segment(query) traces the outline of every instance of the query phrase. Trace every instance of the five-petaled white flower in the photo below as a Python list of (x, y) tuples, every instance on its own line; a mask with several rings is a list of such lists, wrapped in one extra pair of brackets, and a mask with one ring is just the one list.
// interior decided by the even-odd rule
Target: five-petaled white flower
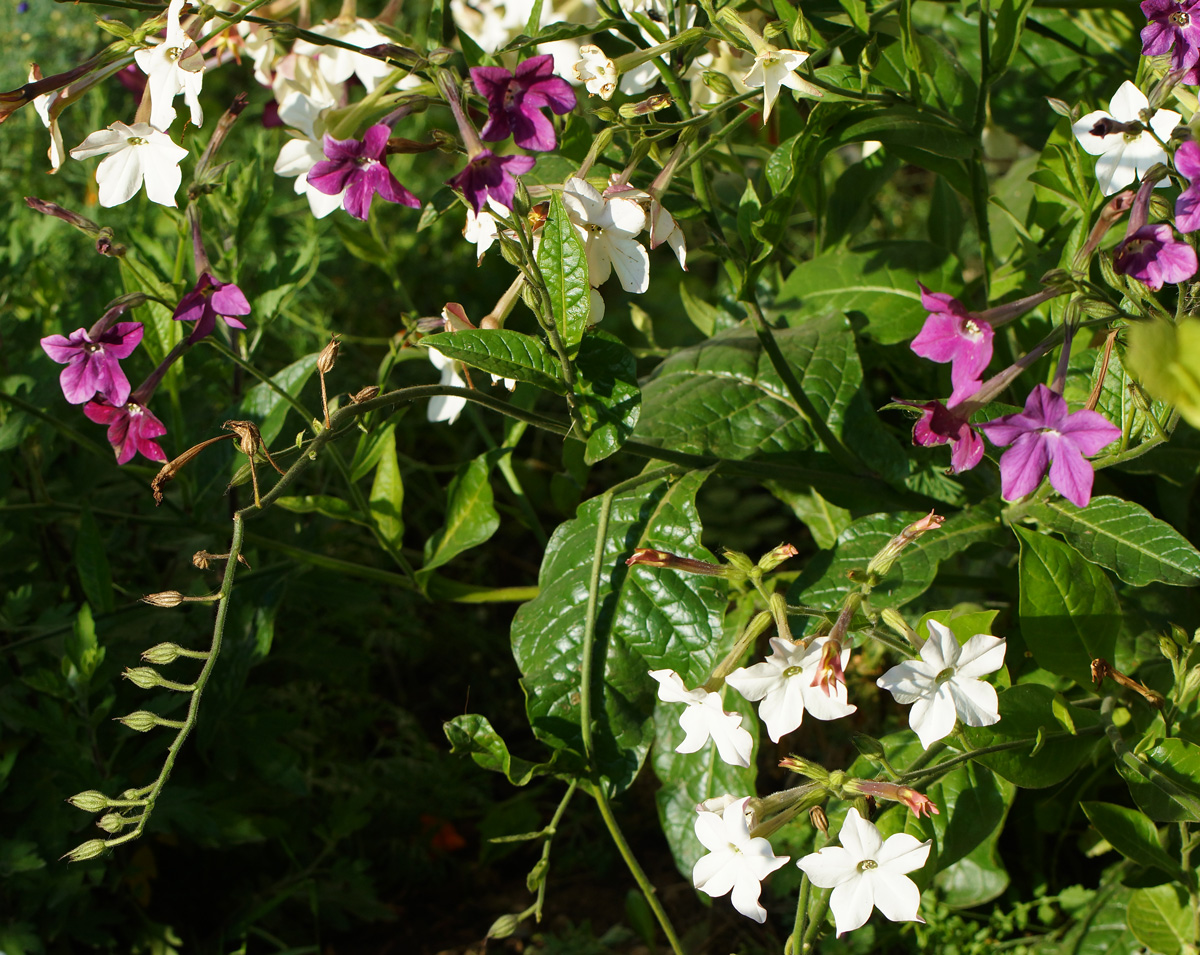
[(606, 199), (585, 180), (573, 176), (562, 191), (563, 202), (585, 245), (588, 263), (590, 285), (598, 288), (615, 271), (624, 291), (639, 293), (648, 289), (649, 255), (636, 238), (646, 226), (646, 215), (637, 202), (623, 198)]
[[(813, 685), (813, 678), (823, 655), (823, 649), (829, 638), (819, 636), (808, 648), (776, 637), (769, 640), (773, 652), (765, 661), (735, 670), (725, 680), (749, 701), (762, 701), (758, 711), (760, 718), (766, 723), (771, 740), (775, 742), (801, 725), (805, 709), (819, 720), (834, 720), (855, 712), (858, 707), (848, 703), (845, 683), (839, 683), (831, 696), (820, 687)], [(844, 668), (849, 659), (850, 648), (842, 650), (841, 663)]]
[(772, 108), (782, 86), (820, 98), (823, 92), (811, 83), (803, 79), (795, 72), (807, 59), (810, 54), (800, 51), (767, 47), (755, 55), (754, 63), (741, 81), (750, 89), (762, 88), (764, 92), (763, 122), (769, 119)]
[(973, 636), (961, 647), (951, 630), (943, 624), (930, 620), (928, 624), (930, 636), (921, 648), (919, 660), (909, 660), (891, 668), (877, 680), (877, 685), (888, 690), (900, 704), (914, 703), (909, 716), (910, 725), (925, 748), (948, 735), (959, 718), (968, 726), (988, 726), (1000, 720), (996, 689), (978, 678), (1001, 668), (1004, 660), (1006, 644), (1002, 638), (981, 634)]
[(658, 698), (664, 702), (688, 704), (679, 719), (681, 728), (685, 731), (685, 738), (674, 750), (679, 753), (691, 753), (699, 751), (711, 737), (716, 744), (719, 756), (725, 763), (749, 768), (753, 742), (750, 732), (741, 727), (742, 715), (724, 711), (720, 695), (700, 688), (689, 690), (675, 671), (668, 669), (649, 671), (650, 676), (659, 682)]
[(124, 203), (135, 195), (144, 181), (147, 196), (150, 200), (163, 205), (175, 207), (175, 195), (181, 183), (182, 174), (178, 164), (188, 155), (187, 150), (175, 144), (168, 135), (145, 123), (136, 123), (131, 126), (116, 121), (109, 127), (90, 134), (81, 144), (70, 151), (72, 158), (81, 160), (108, 153), (96, 170), (100, 205), (107, 208)]
[[(1132, 82), (1124, 81), (1110, 102), (1109, 112), (1098, 110), (1085, 115), (1072, 125), (1072, 129), (1081, 146), (1087, 153), (1098, 156), (1095, 173), (1104, 195), (1112, 195), (1136, 180), (1154, 164), (1167, 162), (1167, 154), (1143, 124), (1139, 114), (1149, 106), (1148, 100)], [(1159, 109), (1150, 117), (1149, 126), (1164, 142), (1170, 138), (1175, 127), (1181, 120), (1180, 114), (1169, 110)], [(1165, 177), (1155, 187), (1167, 187), (1171, 185), (1170, 179)]]
[(839, 835), (841, 847), (828, 846), (799, 860), (797, 864), (817, 887), (833, 889), (829, 903), (834, 916), (838, 936), (863, 926), (876, 907), (891, 921), (924, 921), (918, 914), (920, 892), (915, 884), (906, 874), (922, 867), (927, 860), (932, 840), (921, 842), (908, 833), (897, 833), (883, 841), (876, 826), (860, 817), (856, 809), (850, 808)]
[(693, 870), (693, 882), (696, 889), (716, 898), (732, 892), (731, 901), (740, 913), (760, 923), (765, 921), (766, 911), (759, 903), (762, 880), (790, 860), (790, 856), (775, 856), (768, 840), (760, 837), (751, 837), (746, 818), (746, 806), (750, 797), (730, 801), (721, 813), (704, 810), (698, 811), (695, 826), (696, 835), (709, 852), (697, 861)]
[(589, 94), (598, 95), (605, 101), (609, 101), (615, 92), (618, 72), (614, 63), (599, 47), (592, 44), (587, 44), (580, 47), (579, 53), (582, 58), (575, 66), (575, 72), (580, 82), (584, 83)]
[(182, 92), (189, 108), (192, 125), (201, 126), (203, 122), (203, 112), (199, 99), (203, 81), (204, 60), (193, 40), (183, 28), (180, 19), (184, 0), (172, 0), (167, 10), (165, 39), (155, 46), (136, 51), (133, 56), (139, 68), (147, 74), (151, 101), (150, 124), (162, 130), (168, 129), (175, 118), (176, 112), (172, 104), (173, 99)]

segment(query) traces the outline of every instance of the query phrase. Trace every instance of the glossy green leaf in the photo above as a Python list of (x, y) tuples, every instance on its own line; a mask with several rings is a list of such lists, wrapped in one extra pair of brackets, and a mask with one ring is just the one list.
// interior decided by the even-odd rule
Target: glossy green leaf
[(554, 191), (551, 195), (548, 217), (542, 229), (537, 261), (549, 295), (554, 321), (568, 354), (573, 354), (590, 322), (590, 290), (586, 252), (575, 226), (569, 219), (559, 191)]
[[(649, 749), (657, 685), (647, 671), (666, 667), (698, 679), (716, 662), (726, 600), (724, 589), (716, 579), (645, 567), (627, 567), (623, 561), (638, 547), (651, 547), (710, 561), (715, 558), (700, 544), (701, 527), (693, 498), (707, 474), (695, 471), (674, 482), (659, 481), (615, 496), (602, 556), (595, 642), (593, 715), (596, 766), (618, 791), (631, 782)], [(528, 716), (536, 736), (555, 748), (584, 752), (580, 731), (580, 667), (590, 579), (602, 498), (594, 498), (581, 505), (575, 518), (559, 526), (551, 538), (539, 575), (540, 595), (517, 610), (512, 627), (513, 653), (522, 675)]]
[[(1159, 742), (1138, 757), (1143, 763), (1163, 774), (1169, 782), (1200, 797), (1200, 746), (1179, 738), (1169, 738)], [(1157, 822), (1197, 821), (1188, 810), (1143, 774), (1119, 761), (1116, 766), (1127, 783), (1136, 803), (1148, 817)]]
[(798, 519), (805, 524), (818, 547), (825, 550), (832, 549), (836, 544), (839, 536), (852, 522), (851, 512), (829, 502), (815, 490), (795, 491), (776, 482), (767, 482), (768, 489), (780, 500), (789, 507)]
[(1127, 925), (1127, 905), (1132, 891), (1124, 886), (1117, 885), (1102, 888), (1095, 901), (1081, 917), (1074, 919), (1058, 947), (1052, 950), (1057, 955), (1115, 955), (1119, 953), (1136, 953), (1140, 946)]
[(997, 850), (997, 845), (1001, 832), (996, 830), (966, 856), (950, 865), (939, 869), (935, 878), (940, 900), (952, 908), (969, 908), (985, 904), (999, 897), (1008, 887), (1010, 879)]
[(1144, 586), (1155, 581), (1182, 586), (1190, 586), (1200, 582), (1200, 552), (1169, 524), (1153, 516), (1138, 504), (1111, 495), (1092, 498), (1087, 508), (1081, 509), (1063, 499), (1039, 504), (1029, 511), (1043, 527), (1062, 534), (1070, 545), (1088, 560), (1114, 571), (1122, 580), (1135, 586)]
[(566, 392), (559, 364), (541, 339), (508, 329), (468, 329), (463, 331), (447, 332), (422, 338), (422, 344), (435, 349), (445, 356), (500, 377), (526, 382), (558, 394)]
[(964, 858), (1002, 827), (1017, 789), (1012, 783), (997, 777), (986, 768), (969, 763), (952, 771), (924, 790), (941, 811), (927, 820), (937, 837), (939, 868), (947, 867)]
[(90, 508), (85, 505), (81, 508), (79, 530), (75, 542), (74, 559), (81, 586), (89, 603), (100, 613), (110, 613), (114, 607), (114, 599), (111, 572), (104, 543)]
[(1056, 674), (1073, 680), (1081, 686), (1091, 685), (1090, 664), (1096, 658), (1113, 659), (1120, 622), (1120, 608), (1111, 582), (1102, 570), (1082, 557), (1074, 548), (1056, 539), (1025, 528), (1013, 527), (1020, 541), (1020, 629), (1027, 646), (1040, 666)]
[(954, 294), (960, 291), (959, 264), (955, 258), (933, 243), (914, 241), (890, 241), (861, 246), (853, 250), (826, 253), (796, 266), (781, 287), (778, 300), (779, 307), (797, 310), (794, 314), (802, 316), (832, 308), (845, 312), (861, 312), (868, 320), (864, 333), (884, 345), (909, 340), (919, 332), (928, 313), (921, 303), (918, 281), (936, 291)]
[[(240, 406), (240, 417), (257, 423), (264, 443), (269, 448), (278, 436), (283, 426), (288, 412), (294, 410), (291, 405), (278, 391), (297, 399), (316, 367), (317, 353), (304, 356), (286, 367), (269, 379), (275, 388), (262, 381), (248, 391)], [(302, 423), (307, 427), (307, 420)]]
[(547, 773), (554, 762), (554, 758), (547, 762), (535, 763), (511, 755), (506, 743), (493, 728), (486, 717), (476, 714), (465, 714), (454, 718), (443, 724), (443, 729), (451, 745), (451, 752), (457, 755), (468, 754), (476, 764), (487, 770), (503, 773), (511, 784), (523, 787), (533, 778)]
[(1179, 955), (1187, 945), (1190, 952), (1197, 941), (1193, 936), (1193, 920), (1186, 894), (1180, 886), (1165, 884), (1147, 888), (1135, 889), (1130, 897), (1126, 915), (1129, 928), (1138, 941), (1151, 951), (1160, 955)]
[(387, 546), (397, 549), (401, 546), (404, 530), (402, 515), (404, 495), (404, 486), (396, 451), (393, 425), (388, 425), (389, 437), (385, 442), (376, 470), (369, 497), (370, 509), (377, 531)]
[(840, 5), (847, 12), (854, 27), (865, 36), (869, 30), (869, 17), (865, 0), (839, 0)]
[(628, 348), (612, 335), (604, 332), (594, 332), (581, 341), (576, 362), (577, 379), (576, 390), (586, 438), (585, 462), (590, 465), (615, 453), (634, 431), (642, 410), (642, 394), (637, 381), (636, 361)]
[(1109, 803), (1096, 801), (1083, 801), (1080, 806), (1094, 828), (1120, 853), (1139, 865), (1155, 867), (1174, 877), (1181, 876), (1179, 863), (1166, 853), (1160, 845), (1156, 826), (1141, 811)]
[(423, 571), (429, 571), (446, 563), (459, 554), (488, 540), (499, 527), (500, 519), (495, 509), (490, 477), (491, 466), (487, 454), (474, 459), (459, 469), (447, 492), (447, 505), (444, 525), (425, 543)]

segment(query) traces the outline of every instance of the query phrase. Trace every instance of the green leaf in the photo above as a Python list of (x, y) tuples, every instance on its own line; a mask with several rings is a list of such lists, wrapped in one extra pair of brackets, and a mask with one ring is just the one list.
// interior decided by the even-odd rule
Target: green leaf
[[(303, 357), (269, 378), (275, 388), (262, 381), (249, 390), (240, 406), (240, 416), (257, 423), (265, 445), (269, 448), (281, 431), (289, 411), (294, 410), (291, 405), (276, 389), (280, 390), (293, 398), (298, 398), (307, 381), (315, 369), (318, 355), (314, 353)], [(304, 427), (310, 423), (306, 419)]]
[(568, 354), (573, 356), (590, 321), (591, 300), (586, 252), (575, 226), (570, 220), (559, 191), (553, 191), (551, 197), (549, 213), (541, 233), (541, 241), (537, 255), (537, 263), (548, 290), (554, 322)]
[(448, 488), (445, 524), (425, 543), (423, 571), (429, 571), (446, 563), (459, 554), (488, 540), (499, 527), (500, 519), (495, 509), (490, 477), (491, 466), (487, 455), (481, 455), (461, 467)]
[(869, 319), (864, 333), (884, 345), (910, 340), (920, 331), (928, 312), (921, 303), (918, 281), (934, 290), (954, 294), (961, 290), (958, 277), (960, 266), (955, 258), (933, 243), (914, 241), (888, 241), (861, 246), (851, 251), (841, 250), (820, 255), (796, 267), (781, 286), (777, 307), (795, 310), (796, 315), (805, 316), (831, 308), (844, 312), (860, 312)]
[(1112, 659), (1120, 626), (1120, 610), (1112, 583), (1100, 568), (1086, 560), (1068, 544), (1025, 528), (1013, 527), (1020, 542), (1019, 576), (1020, 580), (1020, 629), (1026, 644), (1040, 666), (1081, 686), (1091, 685), (1091, 660), (1098, 658)]
[[(1059, 732), (1061, 725), (1054, 712), (1055, 693), (1051, 688), (1037, 684), (1021, 684), (998, 690), (1000, 721), (988, 727), (962, 727), (972, 749), (1025, 739), (1029, 745), (976, 757), (998, 775), (1023, 788), (1043, 788), (1061, 782), (1089, 755), (1089, 748), (1076, 738), (1068, 737), (1045, 739), (1037, 755), (1031, 755), (1037, 735)], [(1095, 712), (1071, 706), (1069, 715), (1078, 729), (1098, 726), (1099, 718)]]
[(1200, 581), (1200, 552), (1170, 525), (1154, 517), (1141, 506), (1114, 496), (1103, 496), (1092, 499), (1087, 508), (1081, 509), (1062, 499), (1036, 505), (1029, 512), (1043, 527), (1061, 534), (1085, 559), (1114, 571), (1124, 582), (1141, 587), (1156, 581), (1182, 586), (1191, 586)]
[(342, 520), (362, 524), (368, 523), (366, 516), (342, 498), (330, 495), (303, 495), (301, 496), (286, 496), (276, 499), (276, 505), (294, 513), (317, 513), (335, 520)]
[(989, 62), (990, 73), (992, 80), (998, 79), (1009, 69), (1018, 51), (1026, 18), (1035, 0), (1000, 0), (996, 13)]
[(395, 424), (387, 426), (388, 436), (377, 466), (369, 498), (372, 516), (379, 534), (388, 547), (398, 549), (401, 545), (404, 529), (402, 515), (404, 488), (396, 451), (394, 433)]
[(105, 649), (99, 645), (92, 612), (88, 604), (84, 602), (76, 615), (71, 632), (66, 637), (64, 647), (69, 664), (74, 668), (75, 674), (70, 672), (70, 667), (64, 666), (64, 674), (73, 685), (78, 680), (86, 684), (91, 678), (105, 657)]
[(111, 612), (115, 606), (110, 566), (106, 554), (106, 549), (90, 508), (85, 504), (81, 509), (79, 530), (75, 542), (74, 555), (76, 568), (83, 591), (89, 603), (102, 613)]
[(839, 0), (840, 5), (847, 12), (854, 27), (865, 36), (869, 31), (869, 17), (864, 0)]
[(379, 427), (360, 435), (350, 467), (350, 480), (356, 483), (375, 470), (381, 456), (389, 444), (394, 442), (394, 433), (386, 427)]
[(937, 838), (939, 868), (945, 868), (964, 858), (982, 843), (1001, 829), (1016, 792), (1016, 787), (1010, 782), (998, 778), (988, 769), (970, 763), (952, 771), (924, 791), (942, 811), (928, 820)]
[(468, 329), (461, 331), (440, 333), (422, 338), (422, 344), (435, 349), (444, 355), (494, 375), (528, 383), (557, 394), (564, 394), (566, 389), (562, 378), (560, 365), (541, 339), (508, 329)]
[(797, 491), (776, 482), (765, 482), (765, 486), (781, 501), (788, 506), (799, 520), (804, 523), (819, 548), (826, 550), (835, 547), (839, 536), (852, 522), (851, 512), (828, 502), (815, 490)]
[[(645, 567), (627, 567), (623, 561), (638, 547), (651, 547), (698, 559), (715, 560), (700, 543), (701, 525), (693, 499), (708, 472), (692, 472), (672, 483), (661, 481), (615, 495), (600, 563), (599, 606), (594, 644), (595, 694), (592, 705), (595, 765), (617, 791), (631, 783), (649, 749), (657, 684), (648, 676), (648, 670), (670, 667), (688, 679), (701, 680), (717, 661), (726, 599), (724, 588), (716, 579)], [(602, 497), (581, 504), (576, 517), (557, 528), (546, 550), (539, 576), (540, 595), (517, 610), (512, 626), (513, 653), (522, 675), (528, 716), (536, 736), (553, 747), (583, 754), (579, 702), (581, 654), (590, 582)]]
[[(1162, 773), (1168, 780), (1200, 797), (1200, 746), (1179, 738), (1169, 738), (1159, 742), (1147, 751), (1138, 755), (1138, 759)], [(1137, 770), (1118, 761), (1117, 768), (1126, 781), (1137, 804), (1148, 817), (1158, 822), (1197, 821), (1190, 812)]]
[(1163, 955), (1175, 955), (1184, 951), (1185, 944), (1191, 952), (1196, 941), (1193, 935), (1192, 914), (1184, 892), (1180, 886), (1165, 884), (1147, 888), (1135, 889), (1130, 897), (1127, 910), (1127, 923), (1130, 930), (1141, 944), (1151, 951)]
[(523, 786), (536, 776), (545, 775), (555, 761), (554, 756), (548, 762), (534, 763), (511, 755), (505, 742), (495, 731), (486, 717), (475, 714), (463, 714), (443, 724), (443, 729), (451, 745), (451, 752), (456, 755), (468, 754), (481, 768), (503, 773), (512, 785)]
[(1010, 879), (997, 851), (997, 844), (1001, 834), (999, 828), (966, 856), (949, 866), (939, 869), (935, 878), (941, 901), (953, 908), (969, 908), (984, 904), (998, 898), (1008, 887)]
[(1069, 923), (1070, 927), (1056, 951), (1056, 955), (1114, 955), (1118, 953), (1133, 953), (1137, 951), (1138, 945), (1127, 924), (1127, 904), (1132, 892), (1127, 888), (1118, 885), (1103, 888), (1086, 912)]
[(827, 150), (853, 142), (878, 141), (887, 146), (909, 147), (947, 158), (970, 159), (978, 147), (977, 139), (958, 128), (931, 118), (930, 114), (907, 105), (890, 105), (881, 107), (871, 106), (856, 108), (830, 129), (824, 146)]
[(1140, 811), (1105, 802), (1085, 801), (1080, 804), (1084, 813), (1095, 829), (1120, 853), (1139, 865), (1155, 867), (1175, 878), (1183, 878), (1179, 863), (1170, 857), (1161, 847), (1155, 825)]
[(1125, 365), (1152, 396), (1175, 406), (1192, 427), (1200, 427), (1200, 319), (1186, 318), (1177, 325), (1162, 321), (1133, 323), (1128, 330), (1129, 344), (1124, 356)]
[(628, 348), (615, 337), (605, 332), (594, 332), (581, 341), (576, 362), (577, 379), (576, 390), (586, 439), (585, 462), (590, 465), (615, 453), (634, 431), (641, 413), (642, 394), (637, 382), (636, 361)]

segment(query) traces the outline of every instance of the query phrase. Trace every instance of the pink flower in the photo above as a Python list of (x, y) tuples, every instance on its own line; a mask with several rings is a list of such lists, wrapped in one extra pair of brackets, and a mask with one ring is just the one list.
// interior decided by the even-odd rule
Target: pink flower
[(510, 210), (512, 207), (516, 184), (514, 176), (529, 172), (536, 163), (534, 157), (517, 155), (497, 156), (487, 149), (482, 149), (471, 159), (464, 170), (446, 182), (453, 188), (459, 190), (477, 214), (481, 212), (489, 197)]
[(148, 408), (136, 401), (130, 401), (119, 407), (92, 400), (83, 407), (84, 414), (94, 422), (108, 425), (107, 439), (115, 452), (118, 464), (126, 464), (138, 453), (155, 462), (166, 463), (167, 456), (154, 440), (167, 433), (165, 426)]
[(514, 74), (500, 67), (474, 67), (470, 72), (475, 88), (488, 102), (488, 121), (479, 135), (486, 141), (501, 141), (512, 135), (517, 147), (546, 152), (555, 148), (556, 140), (553, 126), (541, 110), (548, 107), (556, 114), (568, 113), (575, 105), (576, 97), (569, 84), (553, 74), (553, 58), (550, 54), (531, 58), (518, 65)]
[(122, 404), (128, 399), (131, 389), (129, 382), (118, 361), (130, 356), (143, 337), (143, 324), (136, 322), (121, 322), (111, 326), (92, 340), (88, 330), (80, 328), (67, 337), (60, 335), (49, 336), (41, 340), (41, 346), (53, 361), (66, 365), (60, 376), (60, 384), (67, 401), (73, 404), (83, 404), (98, 394), (112, 404)]
[(1084, 457), (1094, 455), (1121, 436), (1121, 431), (1096, 411), (1085, 410), (1069, 413), (1065, 399), (1040, 383), (1029, 395), (1023, 412), (1007, 415), (978, 426), (996, 446), (1011, 446), (1000, 459), (1003, 498), (1011, 501), (1033, 492), (1041, 484), (1048, 467), (1051, 486), (1080, 509), (1089, 505), (1095, 471)]
[(922, 409), (923, 413), (914, 426), (913, 433), (913, 443), (924, 447), (949, 443), (951, 447), (951, 471), (957, 474), (971, 469), (978, 465), (982, 458), (984, 450), (983, 441), (968, 422), (967, 417), (959, 413), (955, 404), (948, 408), (941, 401), (932, 401), (921, 404), (900, 399), (892, 399), (898, 403)]
[(1182, 77), (1182, 83), (1195, 86), (1200, 80), (1200, 72), (1195, 68), (1200, 57), (1200, 24), (1192, 18), (1200, 16), (1200, 10), (1196, 9), (1198, 0), (1145, 0), (1139, 6), (1149, 22), (1141, 31), (1144, 56), (1156, 56), (1172, 51), (1171, 70), (1188, 69), (1188, 73)]
[(1176, 239), (1170, 225), (1162, 223), (1155, 225), (1145, 225), (1128, 234), (1116, 248), (1113, 263), (1114, 269), (1141, 282), (1154, 291), (1161, 289), (1164, 283), (1176, 283), (1186, 281), (1196, 273), (1198, 265), (1196, 252), (1189, 243)]
[(978, 390), (982, 374), (991, 360), (993, 348), (992, 343), (994, 333), (991, 324), (967, 311), (962, 304), (950, 295), (932, 292), (920, 284), (922, 303), (930, 312), (921, 331), (909, 346), (918, 355), (938, 363), (950, 363), (953, 388), (951, 403), (963, 400)]
[(324, 138), (324, 153), (328, 159), (316, 163), (307, 173), (307, 183), (319, 192), (333, 197), (345, 191), (342, 205), (351, 216), (366, 221), (373, 198), (377, 194), (387, 201), (419, 209), (420, 201), (397, 181), (386, 164), (386, 150), (391, 131), (387, 125), (377, 124), (366, 131), (362, 141), (351, 139), (337, 140), (327, 134)]
[(193, 290), (182, 298), (172, 317), (177, 321), (197, 321), (189, 340), (192, 344), (204, 338), (214, 330), (218, 315), (230, 328), (245, 329), (246, 325), (231, 316), (248, 314), (252, 309), (238, 285), (217, 281), (207, 272), (203, 272)]
[(1200, 229), (1200, 145), (1193, 141), (1189, 141), (1182, 144), (1175, 154), (1174, 163), (1176, 170), (1189, 180), (1189, 185), (1182, 192), (1176, 201), (1175, 212), (1175, 228), (1182, 233), (1189, 233)]

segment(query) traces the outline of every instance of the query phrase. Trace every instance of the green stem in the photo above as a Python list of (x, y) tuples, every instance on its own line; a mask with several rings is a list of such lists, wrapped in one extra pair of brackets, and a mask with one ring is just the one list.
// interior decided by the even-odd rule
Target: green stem
[(806, 873), (802, 875), (796, 912), (792, 933), (785, 950), (785, 955), (801, 955), (806, 924), (807, 912), (811, 894), (811, 883)]
[[(896, 782), (908, 785), (923, 779), (939, 776), (955, 766), (982, 756), (1030, 746), (1038, 740), (1036, 736), (982, 747), (956, 756), (933, 765), (926, 769), (906, 771), (897, 778)], [(1075, 733), (1065, 731), (1043, 734), (1042, 739), (1046, 741), (1070, 737), (1075, 738), (1082, 736), (1098, 735), (1101, 731), (1100, 726), (1083, 728)]]
[[(604, 553), (614, 495), (611, 489), (602, 496), (600, 512), (598, 518), (589, 583), (588, 599), (582, 645), (580, 707), (581, 733), (585, 755), (591, 764), (593, 756), (592, 721), (591, 721), (593, 653), (599, 600), (599, 586), (604, 567)], [(598, 782), (597, 790), (604, 784)]]
[(543, 846), (540, 860), (535, 869), (541, 871), (543, 876), (539, 882), (536, 902), (532, 908), (537, 922), (541, 921), (542, 912), (547, 881), (545, 875), (548, 869), (551, 845), (558, 826), (578, 786), (578, 779), (572, 779), (557, 808), (550, 822), (543, 831), (546, 837)]

